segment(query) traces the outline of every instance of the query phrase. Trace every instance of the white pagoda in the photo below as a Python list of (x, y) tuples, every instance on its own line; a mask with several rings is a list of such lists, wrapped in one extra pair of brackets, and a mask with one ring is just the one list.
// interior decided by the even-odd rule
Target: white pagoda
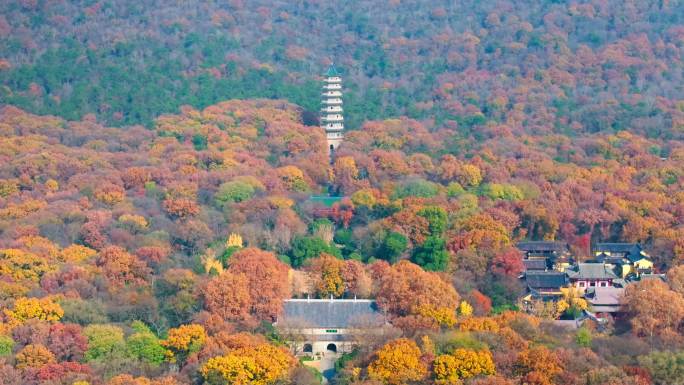
[(322, 96), (321, 127), (325, 130), (326, 134), (328, 148), (331, 153), (340, 145), (343, 139), (344, 121), (342, 103), (342, 89), (341, 78), (332, 63), (325, 75)]

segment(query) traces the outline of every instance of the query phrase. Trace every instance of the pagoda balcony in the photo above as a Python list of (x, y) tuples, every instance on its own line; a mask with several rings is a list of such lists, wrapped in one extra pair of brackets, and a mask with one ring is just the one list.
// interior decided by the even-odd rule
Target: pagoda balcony
[(330, 83), (340, 83), (342, 78), (334, 76), (333, 77), (329, 77), (325, 78), (325, 82)]
[(329, 91), (322, 93), (322, 96), (327, 97), (340, 97), (342, 96), (342, 92), (340, 91)]
[(329, 139), (343, 138), (344, 134), (341, 132), (337, 132), (326, 132), (326, 137)]
[(324, 127), (325, 130), (328, 131), (340, 131), (344, 129), (344, 125), (343, 124), (338, 122), (339, 123), (327, 123)]
[(321, 121), (330, 122), (342, 122), (344, 119), (342, 115), (329, 115), (321, 117)]
[(326, 90), (340, 90), (342, 89), (342, 85), (338, 83), (339, 84), (328, 84), (321, 86)]
[(340, 98), (331, 98), (329, 99), (325, 99), (321, 102), (324, 104), (329, 105), (341, 105), (342, 103), (342, 99)]
[(343, 108), (341, 106), (337, 105), (330, 105), (332, 106), (328, 106), (321, 109), (321, 112), (326, 113), (341, 113), (343, 112)]

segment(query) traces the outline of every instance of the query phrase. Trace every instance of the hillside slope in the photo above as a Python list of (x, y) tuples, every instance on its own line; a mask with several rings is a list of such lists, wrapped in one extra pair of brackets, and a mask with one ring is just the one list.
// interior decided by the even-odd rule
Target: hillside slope
[(559, 132), (573, 135), (583, 132), (628, 130), (652, 137), (682, 138), (683, 118), (684, 1), (660, 1), (593, 0), (579, 3), (572, 1), (381, 1), (359, 0), (350, 2), (284, 1), (171, 2), (163, 1), (9, 1), (0, 4), (1, 102), (14, 104), (34, 112), (56, 114), (75, 121), (87, 113), (95, 113), (100, 121), (116, 125), (139, 123), (150, 125), (157, 115), (176, 111), (184, 103), (201, 109), (218, 101), (237, 98), (284, 98), (315, 112), (318, 107), (318, 76), (332, 58), (344, 72), (349, 89), (347, 104), (349, 127), (358, 128), (364, 120), (401, 116), (436, 119), (439, 125), (452, 123), (467, 131), (490, 125), (507, 125), (517, 132)]

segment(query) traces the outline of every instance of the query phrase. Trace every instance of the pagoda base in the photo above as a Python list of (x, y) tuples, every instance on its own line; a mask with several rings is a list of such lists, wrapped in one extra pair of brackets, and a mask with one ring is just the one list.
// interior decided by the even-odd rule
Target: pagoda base
[(339, 134), (338, 135), (340, 136), (332, 137), (327, 137), (327, 139), (328, 151), (331, 153), (339, 147), (343, 140), (343, 136)]

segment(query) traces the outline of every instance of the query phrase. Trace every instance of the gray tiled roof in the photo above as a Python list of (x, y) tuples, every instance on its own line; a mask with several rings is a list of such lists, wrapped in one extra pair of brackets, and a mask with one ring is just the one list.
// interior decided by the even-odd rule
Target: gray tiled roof
[(640, 260), (644, 258), (648, 258), (648, 255), (644, 253), (642, 248), (640, 244), (636, 243), (598, 243), (594, 248), (594, 253), (621, 253), (632, 263)]
[(567, 284), (567, 277), (565, 273), (559, 272), (550, 272), (532, 271), (528, 271), (525, 275), (525, 279), (528, 286), (533, 289), (548, 289), (555, 288), (557, 289)]
[(382, 316), (377, 309), (375, 301), (371, 300), (335, 299), (331, 300), (327, 299), (292, 299), (284, 301), (284, 310), (283, 315), (279, 318), (278, 323), (297, 322), (302, 322), (304, 327), (313, 328), (348, 328), (359, 322), (368, 322), (373, 320), (377, 322)]
[(535, 251), (533, 252), (548, 251), (563, 252), (567, 250), (567, 243), (563, 242), (551, 241), (524, 241), (517, 244), (517, 248), (523, 251)]
[(595, 260), (597, 263), (614, 264), (621, 264), (626, 263), (625, 259), (622, 257), (613, 257), (608, 255), (604, 252), (601, 252), (600, 254), (596, 256)]
[(524, 259), (523, 262), (524, 266), (526, 270), (546, 270), (547, 268), (547, 264), (546, 260), (542, 259)]
[(635, 247), (640, 249), (640, 245), (636, 243), (597, 243), (594, 248), (594, 252), (620, 252), (627, 253), (633, 250)]
[(609, 267), (601, 263), (579, 263), (571, 269), (566, 270), (568, 275), (572, 279), (615, 279), (619, 278)]
[(611, 306), (621, 305), (622, 303), (621, 299), (625, 291), (625, 288), (605, 287), (594, 287), (586, 290), (585, 296), (587, 301), (594, 306), (598, 306), (602, 305)]

